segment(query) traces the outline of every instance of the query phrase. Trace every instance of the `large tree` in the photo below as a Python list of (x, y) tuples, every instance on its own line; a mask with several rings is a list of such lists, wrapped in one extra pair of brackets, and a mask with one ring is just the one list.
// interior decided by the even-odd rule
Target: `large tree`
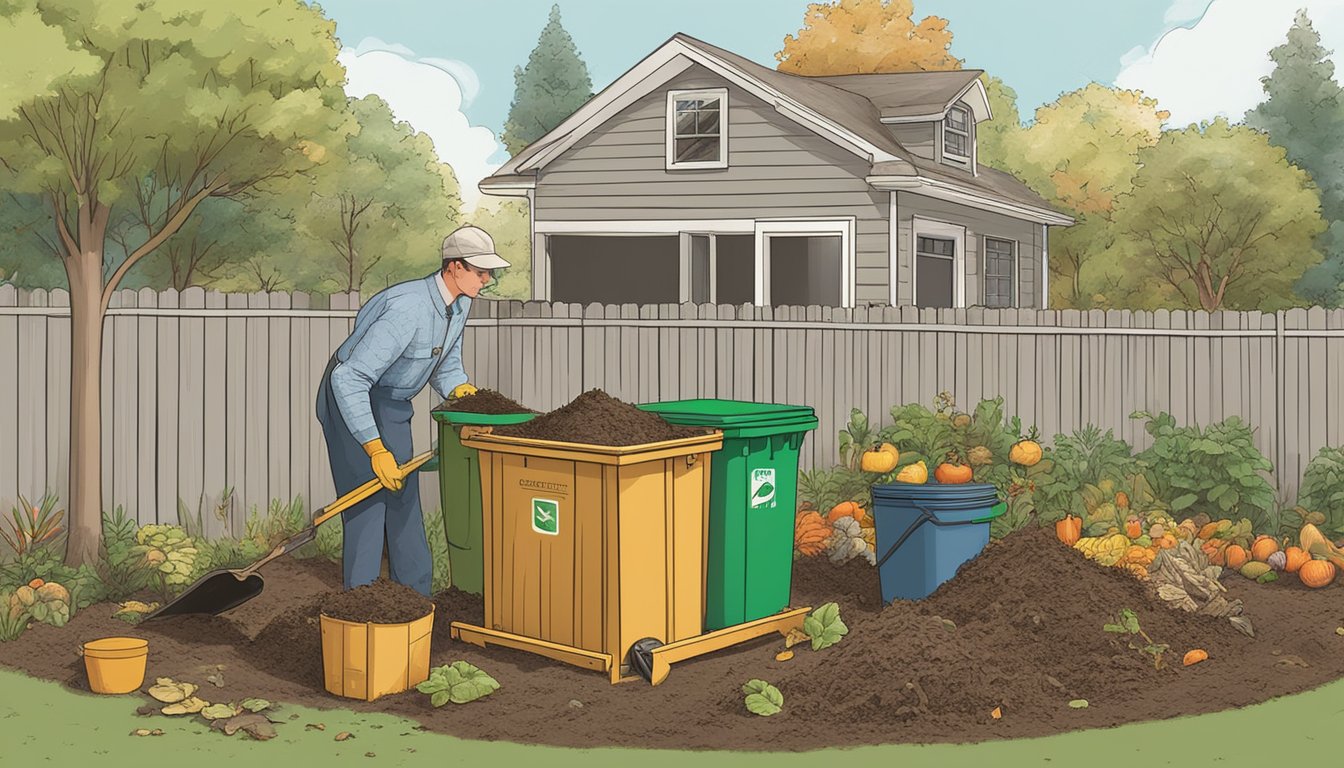
[(1309, 172), (1320, 191), (1322, 214), (1329, 226), (1318, 245), (1326, 253), (1326, 262), (1308, 271), (1297, 290), (1303, 297), (1320, 303), (1337, 304), (1340, 300), (1341, 274), (1344, 270), (1344, 91), (1334, 78), (1335, 66), (1305, 10), (1300, 10), (1287, 34), (1286, 41), (1268, 52), (1275, 67), (1270, 75), (1261, 79), (1266, 99), (1246, 114), (1245, 125), (1266, 132), (1272, 144), (1286, 149), (1288, 160)]
[(1176, 298), (1187, 307), (1213, 311), (1221, 309), (1278, 309), (1303, 271), (1320, 260), (1312, 240), (1324, 229), (1317, 193), (1307, 173), (1285, 161), (1284, 150), (1270, 145), (1263, 134), (1220, 118), (1211, 123), (1165, 133), (1155, 146), (1141, 151), (1132, 191), (1121, 196), (1115, 215), (1118, 231), (1132, 254), (1125, 263), (1131, 305), (1151, 305), (1152, 285), (1160, 287), (1155, 295)]
[[(68, 563), (89, 563), (97, 554), (101, 533), (101, 363), (103, 322), (108, 302), (126, 274), (186, 224), (205, 199), (241, 195), (263, 181), (307, 170), (347, 126), (342, 68), (337, 64), (333, 23), (299, 0), (240, 0), (212, 5), (186, 0), (8, 0), (0, 5), (0, 65), (6, 76), (0, 94), (0, 184), (7, 190), (40, 196), (50, 208), (58, 257), (67, 275), (71, 296), (71, 411)], [(135, 189), (148, 178), (170, 194), (170, 200), (158, 225), (117, 264), (105, 263), (109, 224), (135, 204)]]
[(1015, 91), (1000, 79), (983, 73), (979, 78), (985, 87), (992, 118), (976, 126), (977, 161), (985, 166), (1011, 173), (1015, 172), (1024, 128), (1022, 124)]
[(949, 52), (952, 36), (946, 19), (930, 15), (917, 23), (913, 19), (913, 0), (839, 0), (828, 4), (814, 3), (807, 6), (802, 27), (797, 34), (785, 36), (782, 50), (776, 53), (778, 71), (811, 76), (961, 69), (962, 62)]
[(526, 201), (514, 199), (485, 198), (470, 215), (470, 223), (487, 231), (494, 241), (496, 250), (510, 265), (498, 279), (485, 289), (484, 293), (492, 297), (529, 301), (532, 297), (531, 270), (531, 231), (529, 221), (529, 207)]
[(358, 132), (330, 149), (326, 163), (308, 179), (296, 179), (302, 189), (285, 191), (282, 197), (294, 207), (289, 213), (314, 247), (306, 265), (315, 288), (327, 292), (353, 292), (427, 274), (440, 263), (440, 244), (457, 223), (461, 202), (457, 182), (450, 168), (437, 160), (430, 137), (395, 119), (388, 105), (375, 94), (350, 102), (359, 126)]
[(505, 125), (502, 140), (510, 154), (514, 155), (558, 125), (592, 97), (592, 83), (587, 66), (581, 57), (573, 40), (561, 23), (559, 5), (553, 5), (548, 22), (543, 29), (525, 67), (515, 67), (515, 93)]

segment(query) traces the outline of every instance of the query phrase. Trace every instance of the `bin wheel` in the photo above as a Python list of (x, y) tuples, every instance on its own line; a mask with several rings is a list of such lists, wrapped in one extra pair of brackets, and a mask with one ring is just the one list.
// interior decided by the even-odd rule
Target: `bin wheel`
[(633, 644), (630, 653), (630, 663), (638, 675), (647, 682), (652, 682), (653, 666), (653, 659), (652, 654), (655, 649), (664, 645), (661, 641), (655, 638), (644, 638)]

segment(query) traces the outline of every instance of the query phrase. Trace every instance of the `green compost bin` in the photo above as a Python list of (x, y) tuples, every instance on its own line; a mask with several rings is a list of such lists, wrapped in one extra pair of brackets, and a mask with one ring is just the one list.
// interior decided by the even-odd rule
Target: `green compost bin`
[(462, 445), (458, 428), (465, 425), (502, 425), (526, 422), (539, 415), (534, 413), (508, 414), (486, 414), (440, 410), (431, 412), (438, 424), (437, 470), (439, 475), (443, 523), (447, 537), (451, 585), (462, 591), (478, 595), (483, 594), (482, 509), (478, 450)]
[(714, 399), (693, 399), (642, 404), (637, 407), (658, 414), (672, 424), (715, 428), (723, 431), (723, 447), (711, 455), (711, 482), (705, 604), (705, 631), (712, 631), (770, 616), (788, 607), (790, 601), (799, 450), (805, 435), (819, 424), (811, 407)]

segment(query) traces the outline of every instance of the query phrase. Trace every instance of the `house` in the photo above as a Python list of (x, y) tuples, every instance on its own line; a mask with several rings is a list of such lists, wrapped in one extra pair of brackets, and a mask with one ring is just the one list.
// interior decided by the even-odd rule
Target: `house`
[(979, 70), (811, 77), (784, 74), (679, 33), (478, 185), (484, 194), (528, 197), (533, 231), (533, 299), (583, 303), (699, 303), (781, 305), (968, 307), (1046, 307), (1049, 227), (1074, 224), (1013, 176), (977, 164), (977, 126), (992, 117)]

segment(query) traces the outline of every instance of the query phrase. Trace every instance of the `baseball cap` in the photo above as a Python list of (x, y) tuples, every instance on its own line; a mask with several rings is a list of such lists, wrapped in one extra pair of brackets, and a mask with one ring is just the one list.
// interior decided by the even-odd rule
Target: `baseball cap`
[(460, 258), (476, 269), (506, 269), (511, 265), (496, 253), (493, 241), (489, 234), (482, 229), (472, 226), (462, 226), (445, 238), (442, 247), (442, 257), (445, 261)]

